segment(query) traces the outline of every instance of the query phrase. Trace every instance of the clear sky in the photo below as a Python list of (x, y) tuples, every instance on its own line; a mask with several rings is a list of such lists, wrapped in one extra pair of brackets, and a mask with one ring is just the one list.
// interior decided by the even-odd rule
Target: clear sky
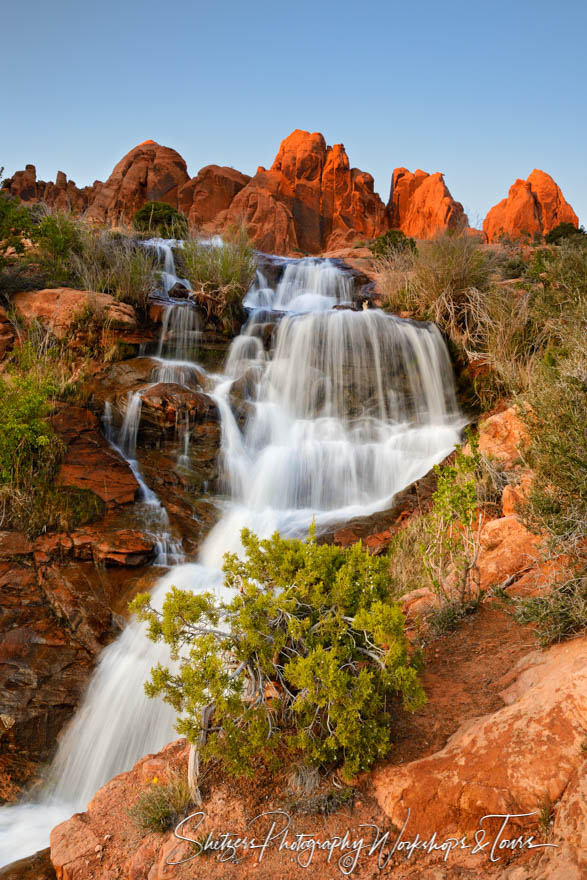
[(393, 167), (442, 171), (453, 196), (462, 202), (475, 225), (518, 177), (526, 177), (535, 166), (553, 175), (582, 221), (587, 226), (587, 103), (584, 70), (587, 35), (587, 0), (420, 0), (301, 0), (285, 3), (275, 0), (157, 0), (31, 0), (4, 4), (0, 16), (2, 87), (0, 162), (7, 176), (32, 161), (41, 179), (53, 179), (61, 169), (80, 186), (107, 177), (117, 161), (137, 143), (150, 138), (180, 151), (192, 176), (208, 163), (230, 165), (251, 175), (258, 165), (270, 166), (281, 140), (296, 128), (322, 132), (329, 144), (343, 142), (353, 165), (373, 174), (376, 188), (386, 202)]

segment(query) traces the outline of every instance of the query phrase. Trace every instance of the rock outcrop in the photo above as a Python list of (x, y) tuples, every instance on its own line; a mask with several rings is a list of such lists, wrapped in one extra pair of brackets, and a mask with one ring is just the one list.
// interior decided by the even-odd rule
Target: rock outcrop
[(180, 188), (178, 196), (178, 207), (188, 218), (189, 224), (198, 228), (205, 226), (216, 219), (220, 214), (228, 209), (236, 195), (247, 185), (251, 178), (232, 168), (210, 165), (201, 169), (195, 177), (190, 179)]
[(110, 328), (128, 331), (134, 330), (138, 324), (134, 308), (129, 304), (117, 301), (113, 295), (91, 291), (82, 291), (69, 288), (52, 288), (35, 291), (25, 291), (14, 294), (12, 302), (19, 315), (28, 322), (35, 319), (60, 339), (65, 338), (75, 323), (95, 314), (102, 316)]
[(549, 174), (535, 168), (526, 180), (519, 179), (510, 187), (508, 196), (491, 209), (484, 220), (483, 229), (489, 242), (499, 241), (503, 237), (515, 240), (523, 240), (530, 241), (536, 238), (540, 239), (552, 229), (565, 221), (578, 227), (578, 218), (572, 208), (564, 198), (560, 188)]
[(374, 191), (372, 175), (351, 167), (343, 144), (328, 147), (322, 134), (296, 130), (282, 142), (271, 169), (258, 168), (257, 173), (233, 200), (228, 213), (229, 222), (245, 222), (258, 247), (269, 252), (290, 252), (298, 250), (309, 253), (318, 253), (341, 245), (362, 236), (368, 238), (382, 233), (387, 227), (384, 205)]
[[(387, 208), (374, 191), (372, 175), (351, 167), (343, 145), (327, 146), (322, 134), (296, 130), (283, 141), (270, 170), (260, 166), (253, 178), (232, 168), (208, 164), (190, 179), (184, 159), (174, 150), (148, 139), (131, 150), (115, 167), (108, 180), (80, 189), (60, 171), (54, 182), (37, 181), (35, 165), (29, 165), (3, 182), (6, 190), (26, 203), (43, 201), (53, 208), (84, 212), (89, 220), (111, 224), (130, 221), (135, 211), (147, 201), (164, 201), (184, 212), (192, 225), (207, 232), (221, 232), (232, 225), (244, 223), (257, 249), (270, 253), (289, 254), (302, 252), (312, 254), (344, 248), (361, 238), (369, 239), (393, 228), (419, 239), (430, 238), (447, 229), (465, 228), (468, 222), (462, 204), (453, 199), (441, 173), (412, 172), (402, 167), (394, 169)], [(504, 235), (514, 239), (541, 237), (563, 221), (578, 225), (578, 218), (550, 175), (535, 169), (526, 181), (517, 180), (510, 189), (508, 197), (489, 211), (482, 228), (490, 243)]]
[(430, 238), (449, 229), (459, 229), (465, 227), (468, 222), (462, 204), (454, 200), (444, 181), (443, 176), (439, 171), (431, 175), (419, 169), (413, 173), (404, 167), (395, 169), (393, 173), (389, 200), (387, 208), (390, 228), (399, 229), (407, 235), (419, 239)]
[[(555, 804), (571, 786), (576, 789), (583, 760), (581, 745), (587, 720), (587, 659), (585, 638), (554, 647), (546, 653), (536, 652), (522, 659), (503, 683), (504, 709), (464, 723), (441, 751), (403, 766), (381, 767), (373, 775), (376, 796), (382, 808), (397, 827), (401, 827), (409, 810), (410, 821), (423, 837), (435, 831), (440, 839), (452, 828), (464, 833), (477, 828), (481, 817), (490, 814), (534, 814), (525, 818), (512, 819), (507, 837), (516, 837), (522, 830), (539, 836), (538, 820), (541, 807), (546, 801)], [(575, 827), (574, 839), (553, 840), (565, 851), (569, 846), (575, 849), (576, 871), (565, 876), (581, 876), (580, 827)], [(546, 873), (537, 876), (553, 876)]]
[(92, 187), (78, 188), (73, 180), (68, 180), (64, 172), (58, 170), (55, 183), (37, 180), (36, 166), (28, 163), (23, 171), (17, 171), (12, 178), (8, 179), (4, 182), (4, 188), (11, 195), (18, 198), (24, 203), (42, 202), (52, 209), (67, 211), (80, 212), (86, 209), (93, 197), (96, 184)]
[(137, 209), (148, 201), (156, 201), (167, 202), (177, 209), (179, 188), (189, 180), (185, 161), (175, 150), (158, 144), (151, 140), (147, 140), (133, 149), (121, 159), (106, 182), (96, 188), (95, 194), (87, 214), (88, 220), (108, 223), (129, 222)]

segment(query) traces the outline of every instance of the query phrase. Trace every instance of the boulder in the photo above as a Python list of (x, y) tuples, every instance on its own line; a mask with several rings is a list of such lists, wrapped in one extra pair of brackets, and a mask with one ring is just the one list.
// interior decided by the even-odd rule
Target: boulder
[(420, 169), (413, 173), (405, 168), (396, 168), (393, 173), (389, 200), (387, 208), (390, 228), (399, 229), (408, 236), (420, 239), (430, 238), (449, 229), (458, 229), (466, 227), (468, 221), (462, 205), (453, 199), (441, 173), (428, 174)]
[(102, 315), (112, 329), (134, 330), (138, 324), (134, 308), (129, 304), (118, 301), (109, 294), (65, 288), (55, 288), (15, 293), (12, 299), (13, 304), (19, 314), (28, 322), (36, 319), (47, 329), (60, 339), (68, 336), (73, 326), (87, 315), (97, 314)]
[[(578, 775), (584, 760), (581, 749), (587, 718), (587, 640), (583, 638), (523, 657), (503, 683), (503, 708), (494, 713), (466, 721), (439, 752), (401, 766), (383, 765), (373, 773), (374, 792), (379, 804), (396, 827), (401, 828), (410, 810), (410, 826), (423, 837), (435, 831), (441, 841), (458, 829), (461, 834), (478, 829), (481, 817), (488, 814), (534, 814), (526, 819), (511, 819), (509, 838), (518, 835), (522, 826), (540, 836), (538, 813), (546, 798), (555, 804), (568, 789), (578, 787)], [(578, 847), (584, 832), (581, 828), (579, 814), (563, 817), (561, 825), (568, 821), (574, 829), (570, 846), (576, 848), (574, 858), (584, 858)]]
[(185, 161), (175, 150), (158, 144), (151, 140), (147, 140), (129, 151), (115, 167), (107, 181), (96, 188), (95, 194), (87, 213), (87, 220), (113, 224), (130, 221), (136, 211), (147, 201), (160, 201), (168, 203), (177, 209), (179, 198), (179, 190), (189, 179)]
[(509, 578), (529, 569), (537, 562), (543, 542), (540, 537), (529, 532), (514, 514), (487, 522), (482, 528), (480, 536), (480, 549), (479, 558), (480, 584), (483, 589), (501, 584)]
[(192, 425), (194, 422), (219, 421), (219, 415), (216, 403), (205, 393), (191, 389), (179, 384), (161, 382), (149, 387), (142, 395), (141, 422), (149, 426), (153, 426), (164, 432), (182, 425), (187, 418)]
[(520, 457), (528, 443), (528, 435), (527, 430), (515, 407), (510, 407), (488, 417), (482, 421), (479, 427), (479, 452), (486, 457), (495, 459), (501, 463), (505, 469), (511, 469), (520, 461)]
[(510, 188), (507, 197), (490, 209), (483, 223), (483, 229), (490, 243), (498, 241), (503, 237), (515, 240), (526, 240), (541, 239), (552, 229), (565, 221), (578, 227), (578, 218), (572, 208), (565, 200), (561, 190), (551, 176), (535, 168), (526, 180), (517, 179)]

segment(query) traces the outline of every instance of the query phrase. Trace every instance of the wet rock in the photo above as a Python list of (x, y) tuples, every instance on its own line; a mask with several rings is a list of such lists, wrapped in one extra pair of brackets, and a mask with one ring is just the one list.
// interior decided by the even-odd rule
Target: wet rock
[(58, 619), (41, 585), (34, 569), (15, 566), (9, 563), (0, 563), (0, 713), (13, 719), (10, 729), (0, 734), (0, 748), (5, 749), (12, 743), (17, 743), (21, 753), (29, 752), (43, 758), (53, 746), (57, 734), (72, 712), (80, 697), (91, 665), (91, 654)]
[(134, 330), (137, 325), (137, 318), (133, 307), (126, 303), (119, 302), (109, 294), (65, 288), (57, 288), (16, 293), (11, 299), (16, 310), (27, 322), (36, 319), (59, 338), (65, 338), (71, 332), (71, 327), (85, 315), (96, 312), (107, 320), (111, 329)]
[(140, 430), (147, 431), (155, 429), (161, 434), (167, 434), (170, 430), (174, 432), (185, 423), (186, 418), (190, 424), (211, 421), (216, 422), (220, 419), (218, 409), (213, 399), (206, 394), (174, 383), (165, 383), (161, 382), (148, 388), (142, 395), (141, 423)]
[(176, 282), (170, 289), (167, 294), (172, 298), (179, 299), (188, 299), (190, 295), (190, 292), (188, 288), (180, 282)]
[[(0, 880), (56, 880), (56, 874), (50, 858), (50, 850), (47, 846), (47, 848), (36, 853), (35, 854), (12, 863), (0, 869)], [(31, 846), (35, 847), (34, 841), (31, 841)]]
[(52, 417), (52, 424), (67, 446), (56, 478), (59, 485), (89, 490), (99, 497), (110, 507), (132, 503), (137, 496), (139, 486), (128, 464), (107, 442), (100, 432), (97, 417), (87, 409), (73, 406), (65, 406)]
[(491, 209), (484, 220), (483, 227), (489, 242), (499, 241), (503, 236), (515, 240), (531, 240), (535, 237), (542, 239), (545, 234), (563, 222), (570, 223), (578, 228), (578, 217), (564, 198), (561, 190), (550, 175), (535, 168), (526, 180), (519, 179), (510, 187), (508, 196)]

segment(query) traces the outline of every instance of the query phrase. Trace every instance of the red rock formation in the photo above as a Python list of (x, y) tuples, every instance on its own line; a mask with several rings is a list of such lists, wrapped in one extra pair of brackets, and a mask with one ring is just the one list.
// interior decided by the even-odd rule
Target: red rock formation
[(93, 194), (93, 187), (78, 188), (72, 180), (68, 181), (64, 172), (58, 171), (55, 183), (37, 180), (35, 165), (27, 164), (24, 171), (17, 171), (12, 178), (7, 179), (4, 183), (5, 190), (25, 203), (43, 202), (51, 208), (58, 210), (81, 212), (87, 207)]
[(185, 160), (174, 150), (151, 141), (145, 141), (127, 153), (116, 166), (106, 182), (95, 187), (95, 193), (87, 215), (89, 220), (111, 223), (130, 221), (135, 211), (147, 201), (159, 201), (166, 202), (177, 208), (179, 188), (189, 180)]
[(257, 246), (263, 250), (274, 252), (289, 252), (300, 250), (309, 253), (317, 253), (343, 244), (359, 237), (372, 237), (387, 229), (385, 209), (378, 195), (374, 193), (372, 176), (351, 168), (343, 144), (327, 147), (322, 134), (296, 130), (283, 141), (271, 169), (259, 168), (257, 173), (232, 202), (227, 217), (228, 222), (244, 222)]
[(464, 227), (468, 221), (462, 205), (453, 199), (441, 173), (428, 174), (420, 169), (413, 173), (405, 168), (396, 168), (393, 173), (389, 202), (387, 208), (390, 227), (394, 229), (400, 229), (407, 235), (415, 238), (426, 239), (446, 230)]
[(536, 237), (541, 238), (552, 229), (565, 221), (578, 227), (578, 218), (570, 205), (566, 202), (560, 189), (551, 176), (535, 168), (526, 181), (519, 179), (510, 187), (507, 197), (492, 208), (488, 213), (483, 224), (483, 228), (489, 242), (497, 241), (503, 236), (516, 240), (530, 240)]
[(227, 210), (236, 195), (244, 188), (251, 178), (232, 168), (210, 165), (201, 169), (195, 177), (190, 179), (180, 188), (178, 196), (178, 207), (188, 218), (190, 225), (200, 227), (212, 221), (222, 212)]

